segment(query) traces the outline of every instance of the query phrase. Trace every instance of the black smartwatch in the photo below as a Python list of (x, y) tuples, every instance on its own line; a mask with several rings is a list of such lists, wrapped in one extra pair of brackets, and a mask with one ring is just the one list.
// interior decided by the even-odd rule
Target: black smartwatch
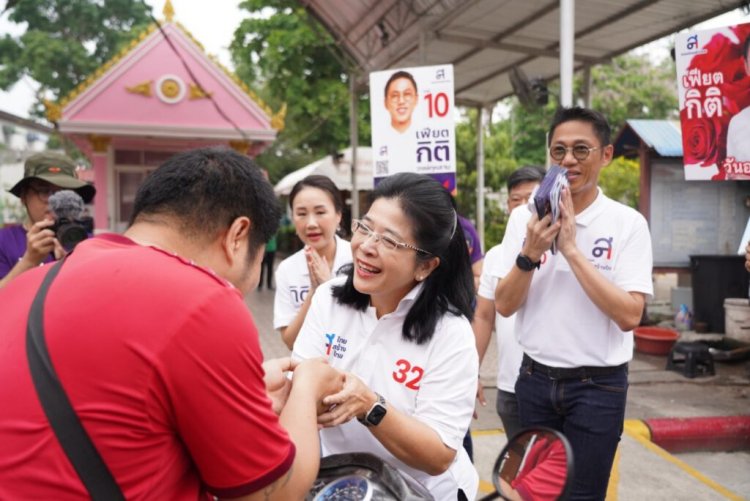
[(385, 416), (387, 412), (385, 399), (379, 394), (375, 393), (377, 400), (366, 414), (363, 419), (357, 418), (364, 426), (377, 426)]
[(527, 272), (535, 269), (539, 269), (541, 264), (541, 260), (536, 262), (532, 261), (529, 257), (526, 256), (521, 253), (520, 252), (516, 259), (516, 265), (522, 270)]

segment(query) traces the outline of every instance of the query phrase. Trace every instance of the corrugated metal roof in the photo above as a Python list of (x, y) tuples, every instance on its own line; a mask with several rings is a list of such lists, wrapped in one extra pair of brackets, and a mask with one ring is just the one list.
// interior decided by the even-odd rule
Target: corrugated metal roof
[[(558, 47), (560, 43), (560, 0), (298, 0), (306, 9), (325, 26), (362, 74), (360, 83), (365, 89), (369, 72), (387, 69), (453, 63), (454, 69), (456, 103), (468, 106), (486, 106), (515, 93), (508, 75), (513, 68), (521, 68), (529, 78), (557, 79), (560, 67)], [(745, 5), (746, 0), (576, 0), (575, 5), (575, 65), (577, 69), (593, 66), (648, 42), (693, 26), (703, 21)]]
[(681, 133), (679, 123), (668, 120), (640, 119), (628, 119), (627, 123), (644, 143), (655, 150), (661, 157), (681, 157), (683, 153)]

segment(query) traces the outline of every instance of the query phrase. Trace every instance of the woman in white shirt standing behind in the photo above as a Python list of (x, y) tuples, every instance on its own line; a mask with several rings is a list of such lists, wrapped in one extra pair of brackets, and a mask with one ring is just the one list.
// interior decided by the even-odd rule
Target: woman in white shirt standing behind
[(286, 345), (291, 349), (306, 315), (313, 295), (318, 286), (336, 275), (341, 267), (352, 262), (350, 243), (340, 238), (337, 234), (342, 217), (343, 203), (340, 192), (331, 179), (321, 175), (310, 175), (296, 183), (290, 193), (289, 202), (296, 233), (305, 247), (280, 263), (275, 273), (276, 287), (274, 306), (274, 328), (279, 330)]
[(440, 501), (475, 499), (479, 477), (462, 445), (473, 411), (479, 361), (470, 322), (474, 292), (473, 277), (464, 235), (449, 194), (439, 182), (425, 175), (401, 172), (381, 180), (371, 195), (371, 206), (361, 220), (353, 220), (352, 251), (355, 263), (346, 272), (319, 287), (293, 349), (293, 358), (300, 360), (324, 356), (330, 365), (346, 374), (343, 390), (322, 400), (330, 408), (320, 416), (322, 456), (351, 452), (371, 452), (419, 481)]

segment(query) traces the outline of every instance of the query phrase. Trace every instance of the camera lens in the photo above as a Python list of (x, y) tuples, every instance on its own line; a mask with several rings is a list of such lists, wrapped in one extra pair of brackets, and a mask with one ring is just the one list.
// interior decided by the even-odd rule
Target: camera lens
[(74, 223), (68, 223), (70, 224), (65, 224), (60, 227), (57, 232), (57, 239), (66, 251), (70, 251), (80, 242), (88, 238), (87, 230), (82, 225)]

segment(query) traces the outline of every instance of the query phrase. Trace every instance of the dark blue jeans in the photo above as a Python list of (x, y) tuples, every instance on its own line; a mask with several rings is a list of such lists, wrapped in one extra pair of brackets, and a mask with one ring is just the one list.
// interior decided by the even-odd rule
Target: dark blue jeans
[(498, 389), (496, 403), (496, 409), (506, 433), (506, 436), (509, 440), (515, 436), (522, 428), (521, 422), (519, 416), (518, 404), (515, 393), (513, 393)]
[(623, 428), (628, 381), (627, 365), (612, 374), (572, 379), (553, 379), (541, 372), (533, 370), (524, 360), (515, 388), (521, 422), (524, 427), (535, 426), (546, 426), (562, 432), (571, 443), (574, 457), (574, 476), (570, 500), (605, 500), (611, 468)]

